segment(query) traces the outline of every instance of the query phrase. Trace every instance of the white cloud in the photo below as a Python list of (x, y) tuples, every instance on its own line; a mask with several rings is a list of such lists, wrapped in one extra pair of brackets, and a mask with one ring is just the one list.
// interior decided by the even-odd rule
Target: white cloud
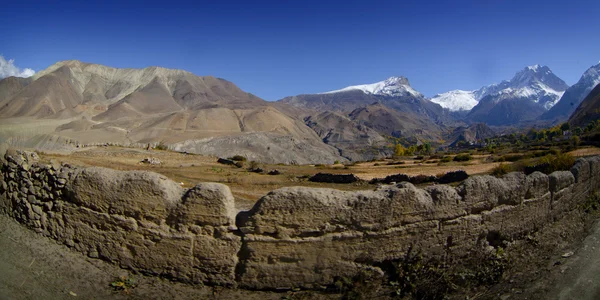
[(29, 77), (35, 74), (35, 70), (28, 68), (22, 69), (14, 65), (14, 59), (7, 60), (0, 54), (0, 79), (5, 78), (10, 76), (23, 77)]

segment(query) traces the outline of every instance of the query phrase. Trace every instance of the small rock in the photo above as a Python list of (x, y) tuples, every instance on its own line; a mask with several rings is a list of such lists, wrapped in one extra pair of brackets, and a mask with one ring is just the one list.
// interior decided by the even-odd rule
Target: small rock
[(161, 161), (157, 158), (152, 157), (148, 157), (141, 161), (141, 163), (153, 165), (160, 165), (161, 163)]
[(570, 251), (565, 253), (561, 256), (564, 258), (567, 258), (572, 256), (574, 253), (573, 251)]

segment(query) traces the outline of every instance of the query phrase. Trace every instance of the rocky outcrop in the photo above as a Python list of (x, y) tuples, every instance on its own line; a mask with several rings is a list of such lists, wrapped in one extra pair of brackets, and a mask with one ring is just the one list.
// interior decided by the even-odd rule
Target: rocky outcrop
[(81, 168), (53, 163), (41, 163), (35, 153), (9, 150), (2, 164), (0, 175), (0, 212), (10, 216), (41, 234), (52, 238), (91, 257), (99, 258), (147, 274), (158, 275), (184, 282), (234, 286), (252, 289), (300, 288), (319, 288), (333, 284), (338, 277), (352, 277), (366, 271), (375, 276), (385, 276), (384, 264), (401, 259), (411, 249), (418, 249), (424, 256), (433, 257), (451, 255), (459, 260), (478, 247), (497, 247), (505, 240), (518, 239), (575, 209), (600, 187), (600, 157), (578, 159), (571, 171), (559, 171), (548, 175), (538, 172), (530, 174), (510, 173), (501, 178), (489, 176), (472, 176), (458, 186), (432, 185), (421, 189), (408, 182), (380, 186), (375, 190), (355, 192), (301, 187), (282, 188), (271, 192), (259, 200), (251, 210), (237, 213), (232, 194), (227, 186), (215, 183), (201, 183), (190, 189), (185, 189), (161, 175), (140, 171), (124, 172), (100, 168)]

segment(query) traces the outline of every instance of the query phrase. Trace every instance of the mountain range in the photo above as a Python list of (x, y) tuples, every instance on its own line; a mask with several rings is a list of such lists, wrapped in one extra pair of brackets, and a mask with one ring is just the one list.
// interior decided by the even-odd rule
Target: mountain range
[(600, 64), (587, 69), (577, 84), (570, 87), (546, 66), (533, 65), (517, 72), (513, 78), (472, 91), (455, 90), (428, 98), (413, 88), (406, 77), (395, 76), (376, 83), (355, 85), (323, 93), (295, 95), (271, 103), (244, 91), (229, 81), (209, 76), (197, 76), (186, 71), (152, 67), (141, 69), (120, 69), (76, 61), (61, 61), (29, 78), (8, 77), (0, 81), (0, 124), (11, 124), (11, 128), (28, 127), (16, 137), (14, 131), (0, 131), (0, 143), (46, 148), (68, 145), (108, 143), (131, 144), (166, 143), (176, 150), (221, 156), (244, 155), (250, 160), (291, 163), (330, 163), (336, 160), (366, 160), (390, 155), (393, 143), (417, 144), (427, 142), (441, 146), (454, 144), (461, 140), (472, 143), (495, 135), (494, 129), (487, 126), (518, 126), (527, 122), (564, 122), (600, 80)]
[(430, 100), (439, 104), (452, 111), (468, 111), (464, 119), (470, 122), (484, 122), (490, 125), (515, 125), (524, 121), (534, 120), (556, 104), (561, 98), (568, 86), (563, 80), (559, 78), (546, 66), (535, 65), (527, 67), (515, 74), (511, 80), (505, 80), (498, 84), (494, 84), (472, 91), (455, 90), (435, 96)]

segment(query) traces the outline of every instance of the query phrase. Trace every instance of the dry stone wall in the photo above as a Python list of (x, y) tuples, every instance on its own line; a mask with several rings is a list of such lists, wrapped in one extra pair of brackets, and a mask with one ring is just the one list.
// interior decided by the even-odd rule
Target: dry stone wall
[(0, 212), (9, 215), (30, 228), (92, 257), (100, 258), (147, 274), (158, 275), (186, 282), (234, 286), (255, 289), (294, 288), (317, 288), (334, 283), (336, 277), (351, 277), (364, 271), (384, 275), (382, 264), (402, 258), (410, 248), (416, 248), (427, 256), (435, 257), (450, 253), (459, 257), (480, 246), (496, 245), (497, 239), (517, 239), (540, 228), (583, 203), (591, 192), (598, 190), (600, 183), (600, 157), (579, 159), (571, 170), (546, 174), (535, 172), (527, 176), (522, 173), (510, 173), (501, 178), (489, 176), (473, 176), (458, 186), (434, 185), (421, 189), (407, 182), (379, 187), (375, 190), (354, 192), (299, 187), (278, 189), (261, 198), (250, 211), (236, 213), (233, 196), (227, 186), (215, 183), (202, 183), (187, 190), (163, 176), (149, 172), (124, 172), (101, 168), (83, 168), (54, 164), (40, 164), (36, 153), (11, 150), (5, 155), (0, 174)]

